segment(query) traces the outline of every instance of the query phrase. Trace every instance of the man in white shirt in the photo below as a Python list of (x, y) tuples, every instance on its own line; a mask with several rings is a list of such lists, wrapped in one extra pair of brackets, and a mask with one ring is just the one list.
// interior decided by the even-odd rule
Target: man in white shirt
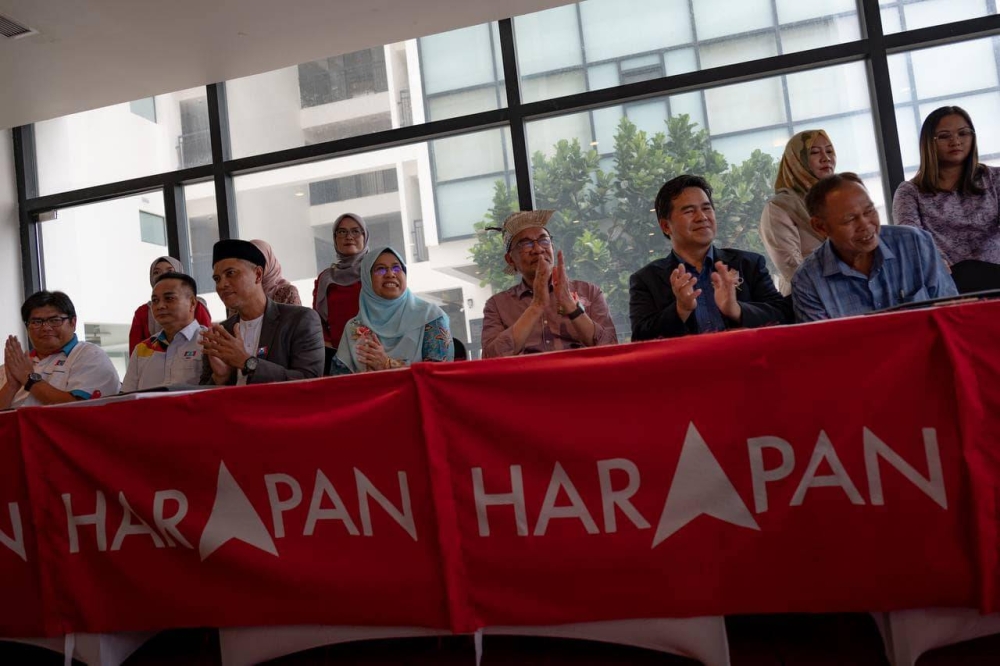
[(318, 314), (311, 308), (276, 303), (266, 297), (262, 282), (266, 260), (262, 252), (250, 242), (234, 239), (217, 241), (213, 249), (213, 276), (217, 293), (227, 307), (238, 313), (203, 333), (202, 342), (206, 361), (203, 366), (200, 384), (233, 385), (286, 381), (319, 377), (323, 375), (325, 356), (321, 324)]
[(123, 393), (160, 387), (199, 384), (202, 367), (203, 352), (200, 337), (204, 329), (195, 318), (197, 303), (197, 285), (194, 279), (185, 274), (169, 272), (160, 275), (155, 282), (150, 303), (153, 317), (162, 328), (159, 333), (139, 343), (132, 352), (122, 387)]
[(0, 409), (66, 403), (118, 394), (120, 384), (118, 375), (109, 357), (100, 347), (78, 339), (75, 333), (77, 320), (74, 305), (66, 293), (42, 291), (30, 296), (21, 307), (21, 313), (33, 350), (29, 353), (25, 352), (16, 336), (10, 335), (5, 343), (3, 371), (0, 375)]

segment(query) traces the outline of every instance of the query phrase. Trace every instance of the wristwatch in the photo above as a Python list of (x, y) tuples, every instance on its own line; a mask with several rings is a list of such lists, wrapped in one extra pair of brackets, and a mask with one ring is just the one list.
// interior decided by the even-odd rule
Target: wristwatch
[(252, 356), (247, 358), (242, 369), (243, 375), (249, 377), (254, 373), (258, 366), (258, 358)]
[(43, 377), (37, 373), (29, 373), (28, 378), (23, 387), (26, 392), (30, 393), (33, 386), (39, 382), (43, 381)]
[(566, 315), (566, 316), (570, 321), (574, 320), (585, 313), (584, 309), (582, 305), (577, 301), (577, 307), (571, 312)]

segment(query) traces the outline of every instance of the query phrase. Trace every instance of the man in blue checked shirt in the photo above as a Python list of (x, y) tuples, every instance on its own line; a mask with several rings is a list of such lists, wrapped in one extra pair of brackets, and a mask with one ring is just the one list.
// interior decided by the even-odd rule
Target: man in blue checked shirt
[(827, 239), (801, 265), (792, 278), (792, 294), (796, 319), (803, 322), (857, 315), (901, 304), (957, 295), (957, 289), (929, 234), (913, 227), (880, 225), (878, 213), (860, 178), (855, 173), (840, 173), (819, 181), (806, 195), (806, 204), (813, 229)]

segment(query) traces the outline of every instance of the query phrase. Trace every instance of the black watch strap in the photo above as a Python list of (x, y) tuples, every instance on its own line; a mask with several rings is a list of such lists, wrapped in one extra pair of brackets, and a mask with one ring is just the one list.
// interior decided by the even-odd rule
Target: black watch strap
[(584, 309), (578, 301), (576, 309), (569, 313), (567, 317), (570, 321), (574, 320), (584, 314)]
[(30, 373), (28, 378), (24, 385), (24, 390), (30, 393), (30, 392), (34, 385), (42, 381), (43, 381), (43, 377), (37, 373)]
[(248, 377), (252, 375), (257, 368), (258, 364), (258, 358), (252, 356), (248, 357), (241, 371), (243, 375)]

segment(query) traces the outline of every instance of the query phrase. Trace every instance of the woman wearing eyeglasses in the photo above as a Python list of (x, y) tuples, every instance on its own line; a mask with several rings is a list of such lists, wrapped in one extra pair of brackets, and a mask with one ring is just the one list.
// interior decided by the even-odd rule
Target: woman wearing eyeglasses
[(964, 292), (1000, 286), (1000, 169), (979, 164), (975, 129), (968, 113), (958, 106), (945, 106), (933, 111), (924, 122), (920, 134), (920, 167), (913, 180), (902, 183), (896, 191), (893, 202), (893, 218), (896, 223), (922, 228), (930, 233), (943, 257), (950, 267), (958, 290)]
[(358, 313), (359, 295), (361, 291), (361, 263), (368, 252), (368, 230), (364, 220), (359, 214), (345, 213), (338, 217), (333, 224), (333, 237), (336, 260), (331, 266), (320, 273), (315, 283), (313, 295), (313, 308), (320, 315), (326, 350), (326, 367), (328, 372), (346, 323)]
[(333, 364), (333, 374), (342, 374), (385, 370), (404, 367), (419, 361), (454, 361), (454, 352), (448, 318), (441, 308), (417, 297), (408, 289), (405, 259), (391, 247), (381, 247), (368, 254), (361, 264), (361, 288), (358, 314), (345, 325)]

